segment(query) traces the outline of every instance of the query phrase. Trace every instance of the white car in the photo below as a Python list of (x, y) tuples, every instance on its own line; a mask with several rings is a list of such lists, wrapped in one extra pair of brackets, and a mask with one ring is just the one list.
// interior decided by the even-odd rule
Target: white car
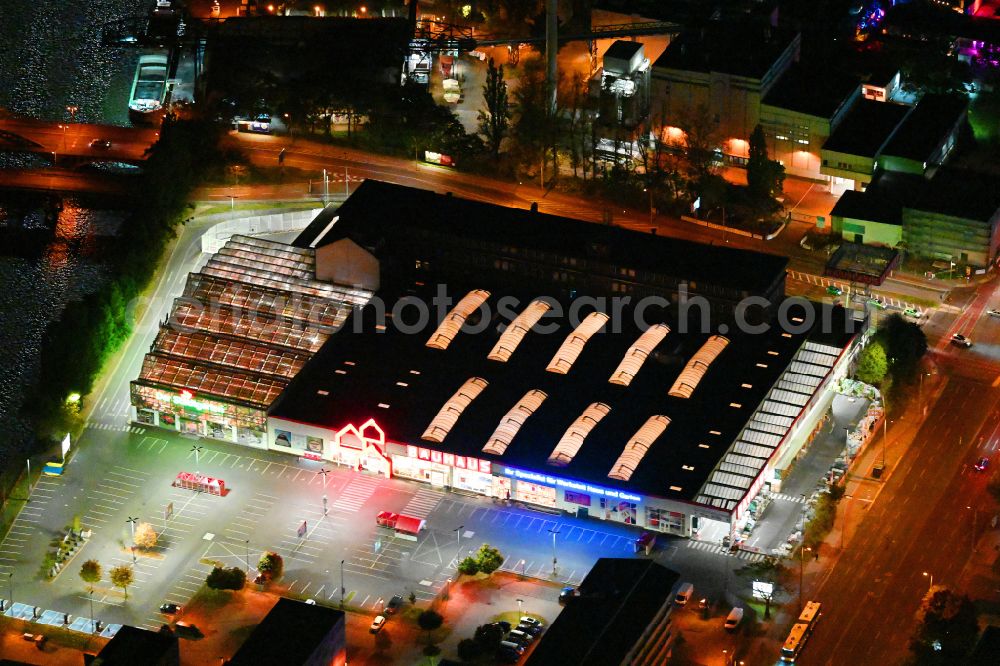
[(952, 336), (950, 341), (953, 345), (965, 348), (969, 348), (973, 345), (972, 341), (963, 335), (957, 333)]
[(1000, 310), (994, 309), (989, 309), (988, 308), (987, 313), (989, 316), (994, 317), (1000, 318)]
[(371, 634), (377, 634), (383, 627), (386, 621), (386, 617), (383, 615), (377, 615), (374, 619), (370, 626), (369, 630)]
[(730, 612), (725, 620), (724, 627), (727, 631), (734, 631), (742, 621), (744, 613), (744, 609), (741, 607), (734, 607)]

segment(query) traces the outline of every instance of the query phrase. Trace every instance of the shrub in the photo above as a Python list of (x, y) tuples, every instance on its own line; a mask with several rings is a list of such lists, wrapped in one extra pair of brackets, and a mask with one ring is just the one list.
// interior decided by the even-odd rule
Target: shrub
[(475, 575), (479, 570), (479, 566), (476, 560), (472, 557), (467, 557), (459, 562), (458, 571), (463, 574), (470, 575)]

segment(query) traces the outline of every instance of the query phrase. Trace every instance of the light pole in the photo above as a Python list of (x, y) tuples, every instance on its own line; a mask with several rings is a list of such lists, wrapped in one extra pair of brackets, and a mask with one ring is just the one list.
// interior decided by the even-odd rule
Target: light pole
[(973, 527), (971, 537), (971, 547), (972, 553), (976, 553), (976, 538), (978, 511), (978, 507), (967, 506), (966, 508), (973, 511)]
[(516, 599), (516, 600), (518, 604), (518, 617), (520, 618), (523, 614), (522, 606), (523, 602), (523, 599), (519, 598)]
[(27, 496), (26, 501), (31, 499), (30, 498), (32, 488), (31, 479), (30, 458), (26, 458), (27, 470), (26, 482), (27, 490)]
[(137, 559), (135, 551), (136, 551), (136, 546), (133, 544), (130, 548), (131, 551), (133, 564), (137, 563)]
[(330, 470), (322, 468), (316, 473), (322, 477), (324, 491), (327, 487), (327, 481)]
[(326, 494), (325, 493), (322, 497), (323, 509), (323, 514), (324, 516), (328, 515), (328, 498)]
[(804, 556), (806, 552), (812, 552), (812, 547), (804, 547), (800, 549), (800, 565), (799, 588), (798, 594), (799, 598), (799, 613), (801, 614), (803, 607), (803, 583), (804, 561)]
[(138, 518), (129, 516), (126, 521), (130, 525), (131, 531), (131, 535), (133, 543), (134, 543), (135, 532), (135, 528)]
[(249, 539), (245, 539), (246, 554), (245, 552), (246, 558), (245, 560), (246, 564), (246, 572), (249, 577), (249, 546), (250, 542)]
[(461, 534), (461, 530), (464, 529), (464, 524), (459, 526), (453, 530), (456, 534), (456, 567), (459, 561), (461, 549), (460, 540)]
[(557, 569), (556, 537), (559, 532), (559, 528), (558, 527), (554, 529), (550, 527), (548, 531), (552, 534), (552, 548), (553, 552), (552, 565), (552, 573), (553, 577), (555, 577)]
[(933, 588), (933, 580), (934, 582), (933, 574), (929, 573), (925, 571), (924, 573), (923, 571), (923, 576), (929, 578), (929, 589)]
[(345, 586), (344, 583), (344, 566), (345, 560), (342, 559), (340, 562), (341, 583), (340, 590), (340, 595), (341, 599), (340, 603), (342, 609), (344, 605)]
[(13, 577), (14, 573), (10, 572), (8, 574), (9, 586), (10, 604), (11, 610), (14, 602), (13, 595), (14, 597), (13, 590)]
[(203, 449), (203, 447), (199, 445), (193, 445), (190, 451), (195, 453), (196, 461), (196, 467), (200, 467), (200, 454)]
[(94, 616), (93, 593), (93, 589), (91, 589), (89, 593), (90, 603), (91, 617), (91, 621), (92, 629), (91, 633), (96, 633), (96, 624)]
[(525, 575), (525, 560), (521, 559), (519, 563), (520, 566), (522, 570), (521, 572), (521, 576), (524, 577)]

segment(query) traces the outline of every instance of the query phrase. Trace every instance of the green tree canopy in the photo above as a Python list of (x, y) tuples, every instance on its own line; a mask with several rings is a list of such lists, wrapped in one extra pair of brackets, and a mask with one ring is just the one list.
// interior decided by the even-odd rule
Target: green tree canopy
[(781, 194), (785, 175), (784, 166), (768, 157), (766, 139), (762, 126), (758, 123), (749, 139), (749, 154), (747, 166), (747, 177), (749, 193), (756, 209), (760, 212), (765, 212), (774, 209), (777, 205), (775, 197)]
[(477, 552), (475, 558), (479, 571), (487, 574), (491, 574), (503, 564), (504, 558), (499, 550), (487, 544), (483, 544)]
[(206, 579), (206, 585), (212, 589), (223, 590), (241, 590), (245, 585), (246, 579), (246, 575), (244, 570), (238, 567), (225, 568), (219, 567), (215, 567), (208, 575)]
[(949, 664), (962, 663), (974, 644), (979, 630), (976, 609), (968, 596), (958, 594), (943, 586), (935, 586), (927, 592), (916, 615), (917, 628), (910, 646), (918, 664)]
[(263, 553), (258, 562), (257, 568), (264, 581), (268, 582), (280, 579), (283, 573), (283, 559), (278, 553), (271, 551), (267, 551)]
[(90, 585), (91, 589), (93, 589), (93, 585), (100, 581), (102, 576), (102, 568), (99, 562), (92, 559), (84, 562), (81, 567), (79, 575), (82, 580)]
[(885, 351), (881, 343), (877, 341), (871, 341), (860, 354), (857, 372), (857, 376), (860, 381), (877, 386), (883, 382), (888, 371), (888, 363)]
[(117, 587), (121, 587), (125, 594), (127, 600), (127, 587), (134, 582), (134, 571), (130, 565), (120, 565), (111, 569), (110, 574), (110, 581)]
[(487, 148), (493, 156), (495, 161), (499, 160), (501, 144), (507, 133), (510, 122), (510, 111), (506, 84), (503, 66), (496, 66), (491, 57), (487, 64), (487, 77), (483, 87), (484, 100), (486, 108), (479, 111), (478, 117), (479, 123), (479, 133), (483, 138)]
[(919, 363), (927, 350), (927, 339), (923, 331), (916, 323), (905, 320), (897, 312), (884, 319), (875, 338), (883, 345), (888, 362), (888, 368), (896, 379), (905, 380), (911, 379), (919, 367)]

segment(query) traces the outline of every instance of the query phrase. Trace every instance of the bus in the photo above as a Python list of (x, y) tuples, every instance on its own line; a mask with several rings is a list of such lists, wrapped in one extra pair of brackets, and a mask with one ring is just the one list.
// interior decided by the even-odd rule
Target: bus
[(781, 661), (791, 663), (795, 661), (819, 619), (821, 615), (821, 602), (810, 601), (804, 606), (796, 623), (792, 628), (786, 640), (781, 649)]

